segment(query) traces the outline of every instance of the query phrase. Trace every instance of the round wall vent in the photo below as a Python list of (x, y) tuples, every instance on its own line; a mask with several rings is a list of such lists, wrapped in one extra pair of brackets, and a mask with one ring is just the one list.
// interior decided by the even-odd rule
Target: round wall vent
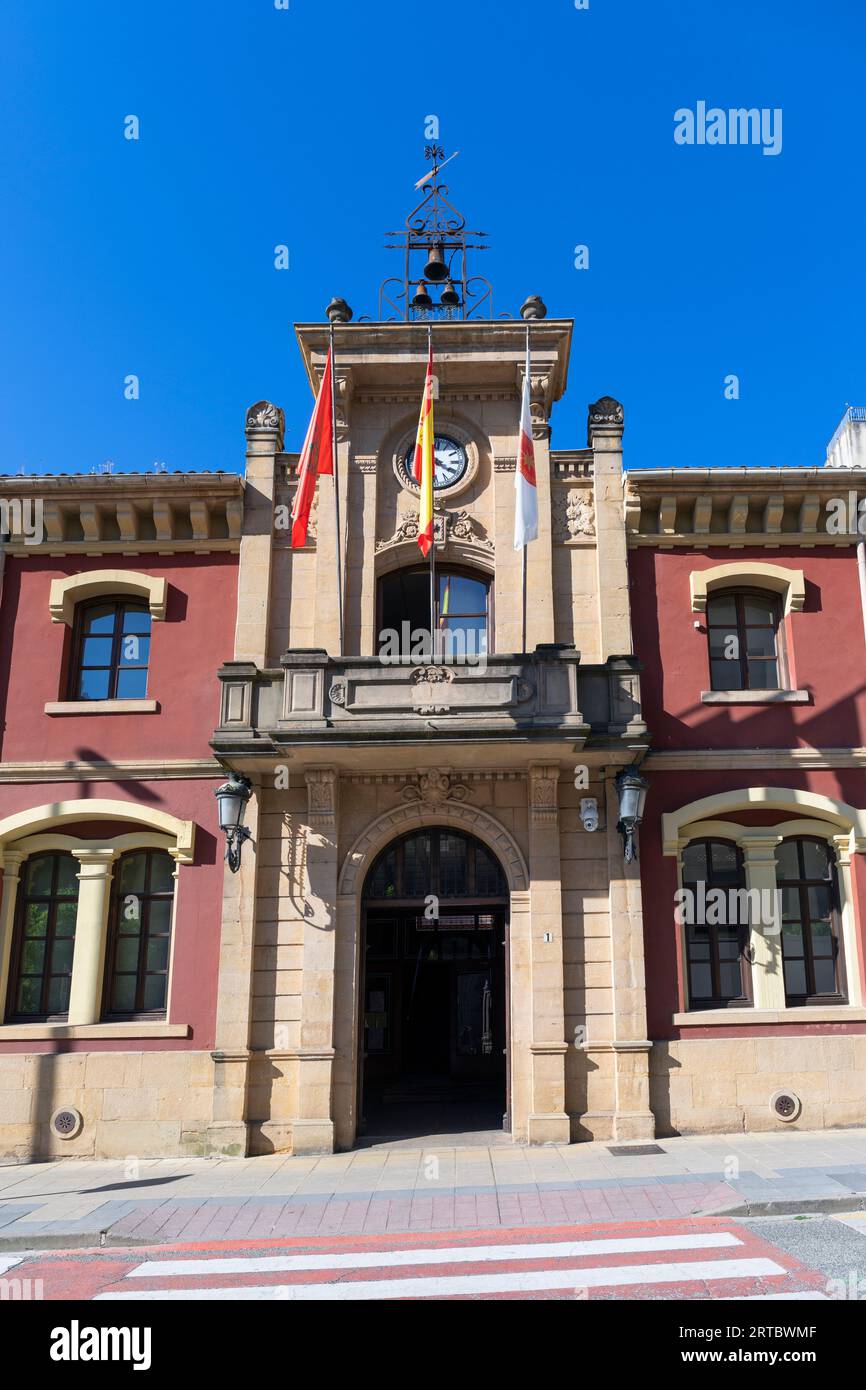
[(75, 1138), (82, 1130), (84, 1121), (81, 1112), (73, 1107), (65, 1106), (55, 1110), (51, 1118), (50, 1125), (53, 1134), (60, 1139), (67, 1140)]
[(771, 1113), (775, 1119), (790, 1122), (798, 1118), (802, 1109), (802, 1103), (800, 1099), (793, 1091), (782, 1089), (776, 1091), (771, 1095), (769, 1104)]

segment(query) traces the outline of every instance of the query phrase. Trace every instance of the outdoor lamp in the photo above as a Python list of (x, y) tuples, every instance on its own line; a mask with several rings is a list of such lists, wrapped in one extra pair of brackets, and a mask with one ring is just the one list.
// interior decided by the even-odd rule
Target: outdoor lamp
[(225, 858), (232, 873), (236, 873), (240, 866), (241, 847), (244, 841), (251, 837), (251, 832), (243, 823), (244, 811), (252, 792), (252, 786), (250, 780), (232, 769), (229, 773), (229, 780), (214, 791), (218, 801), (218, 815), (220, 828), (225, 832), (227, 844)]
[(639, 773), (636, 767), (632, 766), (620, 770), (615, 779), (615, 784), (619, 802), (619, 817), (617, 828), (623, 837), (624, 855), (625, 862), (629, 863), (637, 857), (635, 834), (642, 821), (645, 802), (649, 784), (648, 780)]

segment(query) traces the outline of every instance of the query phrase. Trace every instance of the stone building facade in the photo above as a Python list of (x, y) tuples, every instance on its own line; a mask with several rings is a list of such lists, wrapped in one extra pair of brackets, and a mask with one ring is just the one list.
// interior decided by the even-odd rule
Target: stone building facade
[[(523, 640), (520, 555), (512, 549), (516, 436), (524, 367), (524, 325), (512, 322), (442, 322), (434, 329), (436, 434), (466, 451), (464, 473), (436, 494), (437, 583), (464, 577), (482, 586), (487, 649), (484, 662), (386, 664), (378, 653), (390, 578), (418, 570), (417, 490), (402, 466), (415, 432), (426, 350), (424, 325), (361, 324), (340, 327), (336, 362), (345, 624), (341, 657), (335, 584), (336, 525), (330, 479), (320, 480), (314, 532), (299, 552), (268, 523), (291, 502), (294, 458), (284, 455), (281, 413), (257, 407), (248, 415), (246, 513), (240, 556), (238, 638), (235, 659), (221, 667), (222, 716), (212, 744), (220, 757), (254, 782), (248, 817), (257, 847), (227, 886), (217, 1026), (214, 1148), (311, 1151), (352, 1146), (362, 1127), (370, 1033), (399, 1032), (401, 1003), (368, 996), (372, 972), (365, 895), (375, 865), (389, 846), (426, 830), (459, 859), (466, 835), (491, 855), (505, 882), (496, 928), (501, 984), (459, 981), (458, 956), (481, 959), (480, 931), (454, 929), (455, 917), (471, 912), (472, 884), (456, 892), (419, 953), (413, 999), (454, 954), (451, 984), (465, 1000), (435, 1013), (429, 1051), (452, 1052), (450, 1073), (473, 1072), (472, 1043), (456, 1044), (454, 1007), (464, 1007), (463, 1032), (472, 1033), (470, 990), (489, 988), (502, 1064), (498, 1097), (474, 1078), (519, 1142), (641, 1137), (651, 1133), (639, 886), (634, 865), (624, 865), (612, 778), (647, 747), (630, 632), (625, 538), (622, 526), (621, 406), (607, 398), (591, 408), (587, 449), (558, 453), (550, 449), (550, 415), (566, 384), (572, 323), (549, 319), (532, 325), (532, 406), (541, 520), (539, 540), (528, 547), (527, 631)], [(310, 323), (296, 330), (312, 388), (318, 388), (327, 350), (327, 329)], [(404, 1055), (390, 1061), (390, 1092), (443, 1092)], [(403, 931), (414, 928), (433, 880), (403, 893)], [(579, 801), (591, 796), (599, 803), (598, 829), (584, 830)], [(400, 990), (393, 961), (384, 982)]]

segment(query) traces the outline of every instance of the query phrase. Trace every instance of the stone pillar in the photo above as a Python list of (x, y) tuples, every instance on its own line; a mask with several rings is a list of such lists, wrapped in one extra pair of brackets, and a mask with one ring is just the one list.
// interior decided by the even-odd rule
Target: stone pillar
[(79, 888), (68, 1018), (69, 1025), (87, 1025), (99, 1023), (102, 1010), (102, 997), (113, 862), (118, 852), (114, 849), (85, 847), (74, 847), (71, 852), (79, 861), (80, 869), (77, 875)]
[(851, 847), (851, 836), (848, 832), (831, 837), (836, 857), (836, 871), (839, 891), (842, 940), (840, 944), (844, 957), (848, 1000), (851, 1005), (862, 1006), (863, 996), (862, 980), (863, 964), (857, 942), (857, 920), (852, 876)]
[[(530, 372), (530, 393), (539, 521), (538, 538), (526, 547), (527, 583), (527, 628), (526, 651), (533, 651), (538, 644), (555, 641), (551, 481), (549, 406), (550, 394), (550, 368), (546, 367), (544, 373)], [(519, 372), (519, 386), (522, 393), (525, 368)], [(516, 434), (520, 431), (518, 415)], [(513, 528), (510, 540), (513, 547)]]
[(755, 994), (754, 1007), (758, 1009), (785, 1009), (785, 989), (782, 956), (781, 922), (772, 914), (765, 922), (763, 910), (766, 894), (776, 892), (776, 849), (780, 838), (778, 830), (764, 835), (751, 835), (740, 842), (743, 853), (746, 886), (748, 890), (759, 889), (759, 919), (751, 923), (750, 940), (753, 956), (752, 980)]
[(0, 1021), (4, 1021), (7, 1007), (12, 943), (21, 863), (25, 856), (23, 852), (12, 849), (0, 850), (0, 866), (3, 870), (2, 895), (0, 902)]
[(332, 1081), (334, 1054), (334, 987), (335, 983), (338, 851), (337, 836), (339, 779), (335, 767), (309, 768), (305, 775), (308, 792), (308, 827), (306, 839), (307, 911), (304, 923), (303, 966), (300, 1035), (298, 1054), (298, 1114), (293, 1123), (293, 1150), (294, 1154), (332, 1152), (334, 1147), (334, 1128), (332, 1110)]
[(247, 439), (243, 526), (239, 558), (236, 636), (234, 660), (252, 662), (261, 667), (269, 665), (268, 632), (272, 571), (272, 541), (275, 516), (276, 455), (284, 449), (284, 414), (280, 408), (266, 402), (259, 402), (248, 410), (246, 420)]
[(596, 555), (600, 661), (605, 662), (609, 656), (631, 653), (632, 645), (626, 539), (624, 525), (622, 468), (623, 407), (611, 397), (604, 397), (589, 408), (588, 443), (593, 451), (593, 478), (596, 536)]
[(257, 890), (257, 843), (262, 791), (257, 784), (245, 810), (245, 821), (253, 838), (242, 845), (240, 869), (233, 875), (227, 865), (224, 872), (215, 1050), (211, 1055), (214, 1062), (213, 1114), (207, 1138), (209, 1152), (244, 1157), (248, 1148), (247, 1101)]
[(565, 1108), (565, 1059), (568, 1047), (565, 1039), (563, 937), (558, 810), (558, 766), (554, 764), (532, 764), (529, 769), (530, 812), (529, 835), (532, 1036), (530, 1046), (532, 1065), (531, 1113), (528, 1118), (527, 1138), (530, 1143), (570, 1143), (570, 1120)]
[(368, 525), (350, 529), (348, 549), (349, 570), (347, 577), (347, 636), (346, 655), (374, 656), (378, 650), (376, 586), (376, 534), (375, 519), (377, 515), (377, 455), (371, 454), (356, 458), (351, 495), (356, 495), (360, 514), (374, 520)]
[(639, 862), (624, 863), (622, 838), (616, 828), (619, 817), (619, 804), (614, 780), (616, 769), (608, 769), (605, 781), (607, 849), (610, 913), (613, 1007), (613, 1038), (615, 1090), (614, 1139), (652, 1139), (655, 1134), (655, 1120), (650, 1108), (649, 1089), (649, 1057), (651, 1045), (647, 1037), (646, 999), (643, 930)]

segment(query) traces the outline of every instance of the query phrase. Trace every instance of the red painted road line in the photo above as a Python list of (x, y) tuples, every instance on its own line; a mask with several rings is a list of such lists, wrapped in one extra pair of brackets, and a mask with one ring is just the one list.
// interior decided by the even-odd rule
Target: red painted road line
[(75, 1252), (80, 1256), (93, 1255), (129, 1256), (138, 1264), (150, 1254), (161, 1255), (208, 1252), (227, 1254), (236, 1251), (284, 1250), (288, 1252), (348, 1253), (353, 1250), (437, 1248), (459, 1243), (484, 1245), (601, 1238), (733, 1230), (745, 1244), (751, 1234), (729, 1217), (684, 1216), (639, 1220), (583, 1223), (571, 1225), (524, 1225), (462, 1229), (457, 1227), (435, 1232), (371, 1232), (341, 1235), (216, 1239), (210, 1241), (170, 1242), (131, 1246), (95, 1247)]
[[(200, 1272), (191, 1276), (136, 1278), (134, 1287), (142, 1293), (150, 1289), (213, 1288), (263, 1284), (318, 1284), (362, 1282), (394, 1273), (388, 1266), (388, 1251), (436, 1249), (457, 1245), (464, 1247), (602, 1240), (618, 1236), (733, 1233), (740, 1244), (713, 1252), (714, 1259), (768, 1256), (785, 1272), (760, 1279), (703, 1282), (698, 1280), (663, 1286), (665, 1298), (700, 1298), (745, 1297), (752, 1293), (823, 1290), (826, 1278), (732, 1220), (702, 1218), (570, 1227), (502, 1228), (454, 1232), (358, 1236), (348, 1238), (318, 1237), (275, 1240), (193, 1242), (122, 1250), (43, 1253), (15, 1267), (20, 1278), (42, 1279), (47, 1299), (89, 1299), (99, 1292), (133, 1289), (125, 1276), (135, 1267), (147, 1263), (146, 1255), (199, 1256), (260, 1251), (349, 1255), (380, 1250), (383, 1255), (382, 1265), (376, 1268), (217, 1275)], [(516, 1269), (556, 1269), (560, 1261), (555, 1255), (527, 1261), (497, 1260), (441, 1265), (417, 1265), (401, 1268), (401, 1277), (464, 1275), (473, 1272), (511, 1272)], [(676, 1263), (682, 1266), (703, 1258), (699, 1251), (660, 1251), (593, 1254), (591, 1250), (579, 1257), (562, 1256), (570, 1268)], [(661, 1286), (629, 1286), (628, 1298), (659, 1298)], [(625, 1296), (613, 1286), (601, 1286), (579, 1296), (593, 1298)], [(561, 1291), (543, 1292), (530, 1297), (562, 1297)]]

